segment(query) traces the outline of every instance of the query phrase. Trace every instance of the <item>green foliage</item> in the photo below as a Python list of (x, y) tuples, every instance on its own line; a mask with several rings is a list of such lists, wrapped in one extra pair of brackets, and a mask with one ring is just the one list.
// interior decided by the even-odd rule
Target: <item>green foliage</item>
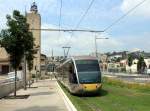
[(122, 80), (113, 78), (103, 77), (103, 82), (108, 84), (111, 85), (120, 86), (118, 87), (133, 89), (142, 90), (146, 90), (144, 91), (150, 92), (150, 83), (144, 84), (135, 83), (123, 82)]
[(130, 89), (123, 87), (119, 87), (116, 85), (107, 84), (105, 81), (103, 84), (103, 88), (100, 92), (100, 95), (90, 97), (86, 96), (87, 97), (81, 96), (75, 96), (70, 94), (65, 87), (64, 88), (62, 84), (60, 84), (61, 87), (72, 102), (74, 104), (78, 111), (149, 111), (150, 95), (150, 93), (149, 92), (139, 91), (141, 90)]
[(29, 24), (27, 24), (27, 21), (25, 16), (21, 15), (19, 11), (15, 10), (13, 11), (13, 16), (8, 15), (6, 16), (7, 20), (7, 26), (8, 28), (1, 31), (0, 36), (1, 43), (0, 41), (1, 46), (5, 48), (6, 50), (10, 55), (10, 61), (14, 69), (17, 69), (20, 64), (23, 57), (26, 51), (27, 53), (28, 51), (27, 60), (31, 65), (31, 60), (33, 60), (33, 56), (31, 52), (32, 52), (34, 44), (34, 40), (31, 32), (29, 32)]
[(144, 62), (144, 57), (142, 56), (140, 56), (138, 60), (137, 67), (138, 73), (143, 73), (146, 67), (145, 60)]
[(128, 56), (128, 66), (131, 66), (134, 59), (132, 55), (130, 53)]
[(121, 72), (126, 72), (126, 68), (122, 67), (121, 70)]
[(33, 50), (29, 50), (26, 56), (27, 64), (28, 62), (28, 68), (30, 72), (33, 68), (33, 63), (34, 55), (33, 57), (34, 53)]

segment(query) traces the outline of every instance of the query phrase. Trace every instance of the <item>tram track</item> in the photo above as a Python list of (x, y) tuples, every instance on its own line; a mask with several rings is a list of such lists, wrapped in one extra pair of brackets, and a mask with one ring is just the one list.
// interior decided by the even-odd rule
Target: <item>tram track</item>
[(101, 110), (97, 107), (96, 108), (95, 104), (91, 103), (92, 102), (89, 103), (87, 98), (86, 97), (81, 97), (81, 99), (85, 101), (83, 102), (93, 110), (91, 111), (103, 111)]

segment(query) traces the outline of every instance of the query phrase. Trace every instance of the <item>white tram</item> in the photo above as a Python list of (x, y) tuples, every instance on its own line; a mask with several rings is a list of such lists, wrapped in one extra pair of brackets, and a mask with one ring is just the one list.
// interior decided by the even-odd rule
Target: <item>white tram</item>
[(62, 64), (56, 68), (57, 73), (56, 77), (58, 81), (62, 83), (71, 93), (76, 94), (94, 93), (98, 93), (102, 86), (101, 81), (101, 73), (98, 60), (97, 59), (97, 58), (89, 56), (77, 56), (68, 59)]

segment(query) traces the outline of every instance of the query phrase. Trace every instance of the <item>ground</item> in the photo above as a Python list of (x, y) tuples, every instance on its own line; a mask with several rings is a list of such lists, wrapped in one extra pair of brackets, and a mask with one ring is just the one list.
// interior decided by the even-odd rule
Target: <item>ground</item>
[(78, 110), (79, 111), (149, 111), (150, 109), (150, 104), (149, 106), (150, 100), (150, 91), (131, 89), (126, 88), (122, 88), (118, 86), (111, 85), (106, 83), (103, 83), (103, 87), (101, 91), (100, 90), (100, 95), (92, 97), (84, 97), (74, 96), (69, 93), (68, 92), (65, 88), (63, 88), (65, 92), (71, 100), (75, 106)]
[(0, 99), (0, 111), (67, 111), (67, 108), (62, 97), (56, 81), (57, 80), (39, 80), (38, 82), (33, 84), (31, 88), (29, 88), (26, 90), (22, 89), (18, 91), (17, 90), (17, 95), (23, 96), (24, 95), (31, 95), (27, 98), (23, 99), (14, 99), (10, 98), (10, 96), (4, 99)]

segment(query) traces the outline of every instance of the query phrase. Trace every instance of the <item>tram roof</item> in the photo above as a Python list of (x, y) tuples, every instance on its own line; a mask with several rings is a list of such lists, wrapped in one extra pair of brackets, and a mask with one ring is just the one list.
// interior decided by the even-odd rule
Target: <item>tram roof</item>
[(64, 62), (58, 66), (58, 68), (61, 67), (66, 63), (72, 59), (77, 60), (97, 60), (97, 57), (89, 56), (73, 56), (69, 58)]
[(75, 60), (80, 60), (82, 59), (85, 60), (83, 59), (88, 60), (94, 60), (98, 58), (91, 56), (73, 56), (72, 58)]

